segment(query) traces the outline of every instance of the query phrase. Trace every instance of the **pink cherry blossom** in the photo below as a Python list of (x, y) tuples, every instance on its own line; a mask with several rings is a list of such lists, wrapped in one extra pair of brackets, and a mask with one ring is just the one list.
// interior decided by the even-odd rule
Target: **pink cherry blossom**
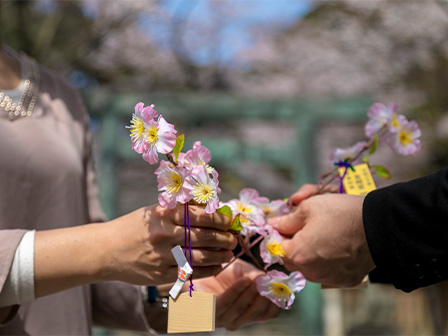
[(266, 264), (266, 268), (275, 263), (283, 264), (283, 257), (285, 256), (285, 252), (282, 245), (283, 238), (275, 229), (270, 226), (265, 226), (265, 230), (260, 231), (260, 234), (265, 237), (260, 245), (260, 255), (265, 264)]
[(253, 202), (258, 208), (262, 209), (265, 215), (265, 219), (271, 218), (272, 217), (284, 215), (289, 213), (289, 209), (287, 203), (282, 200), (275, 200), (270, 202), (268, 198), (264, 197), (259, 197), (259, 198), (253, 201)]
[(176, 138), (175, 133), (177, 133), (172, 124), (167, 123), (165, 119), (160, 115), (157, 122), (153, 120), (149, 122), (144, 132), (144, 140), (147, 144), (147, 148), (143, 155), (143, 159), (149, 163), (154, 164), (158, 162), (158, 153), (165, 154), (169, 153), (174, 147), (176, 142)]
[(233, 199), (226, 204), (231, 208), (234, 218), (238, 215), (240, 216), (240, 221), (243, 228), (241, 232), (244, 235), (249, 235), (253, 233), (258, 233), (262, 229), (265, 224), (265, 218), (263, 210), (254, 203), (261, 199), (257, 190), (249, 188), (247, 188), (240, 191), (239, 199)]
[(289, 276), (282, 272), (276, 270), (268, 271), (265, 276), (256, 277), (256, 284), (259, 294), (266, 297), (279, 307), (288, 310), (294, 301), (295, 297), (294, 293), (300, 292), (305, 286), (306, 281), (303, 275), (299, 272), (292, 272)]
[(144, 139), (144, 134), (148, 124), (157, 116), (157, 111), (154, 110), (154, 105), (149, 106), (144, 108), (144, 103), (140, 102), (135, 105), (134, 109), (134, 113), (131, 122), (131, 126), (127, 126), (127, 128), (130, 128), (131, 132), (130, 136), (131, 136), (133, 150), (140, 154), (144, 153), (148, 147), (148, 143)]
[(163, 192), (159, 194), (159, 204), (163, 207), (170, 209), (174, 208), (178, 202), (185, 205), (192, 197), (188, 188), (185, 187), (185, 178), (189, 176), (190, 172), (184, 168), (176, 166), (168, 161), (161, 161), (159, 168), (155, 172), (158, 182), (158, 190)]
[(219, 206), (219, 199), (218, 194), (220, 194), (221, 190), (218, 186), (219, 183), (217, 177), (219, 175), (210, 175), (207, 170), (204, 164), (200, 166), (196, 166), (191, 170), (191, 174), (185, 179), (185, 186), (189, 191), (192, 196), (192, 198), (196, 203), (205, 205), (205, 213), (214, 213)]
[(388, 128), (390, 133), (395, 133), (399, 131), (402, 127), (402, 126), (407, 124), (408, 123), (407, 118), (403, 115), (393, 114), (392, 118), (389, 120), (388, 124)]
[(418, 125), (416, 121), (412, 121), (408, 122), (404, 117), (400, 119), (400, 124), (396, 130), (392, 133), (391, 133), (387, 139), (387, 144), (397, 153), (403, 155), (414, 155), (418, 153), (420, 149), (421, 145), (420, 140), (421, 132)]
[(368, 115), (369, 119), (365, 126), (365, 133), (368, 138), (373, 138), (384, 126), (388, 125), (394, 114), (396, 114), (398, 107), (395, 103), (391, 103), (387, 105), (387, 106), (381, 103), (375, 103), (370, 107), (368, 111)]
[(154, 109), (155, 105), (153, 103), (149, 106), (145, 107), (144, 103), (140, 102), (135, 105), (134, 111), (135, 109), (135, 115), (140, 114), (142, 119), (147, 123), (148, 123), (153, 119), (154, 119), (158, 116), (158, 112)]
[(206, 165), (210, 162), (211, 158), (211, 154), (209, 150), (204, 146), (201, 145), (201, 141), (196, 141), (193, 145), (193, 149), (187, 151), (185, 155), (185, 167), (190, 168), (191, 168), (198, 165)]
[(362, 141), (357, 143), (353, 146), (345, 149), (337, 148), (332, 152), (330, 159), (331, 162), (347, 161), (353, 164), (356, 164), (362, 161), (362, 156), (361, 156), (357, 159), (354, 161), (355, 157), (364, 149), (365, 149), (367, 144), (365, 141)]

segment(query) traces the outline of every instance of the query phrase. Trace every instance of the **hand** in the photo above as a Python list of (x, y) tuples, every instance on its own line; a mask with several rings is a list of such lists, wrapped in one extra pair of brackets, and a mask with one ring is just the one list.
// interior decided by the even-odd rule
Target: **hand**
[(263, 273), (250, 264), (238, 259), (231, 265), (218, 275), (214, 277), (194, 281), (194, 286), (197, 291), (213, 293), (217, 295), (216, 306), (216, 327), (224, 327), (230, 330), (235, 330), (252, 323), (270, 320), (278, 316), (280, 309), (269, 300), (259, 295), (255, 283), (255, 278)]
[[(179, 205), (175, 209), (167, 210), (155, 204), (132, 212), (109, 222), (52, 230), (35, 232), (35, 285), (36, 297), (47, 295), (73, 287), (94, 282), (118, 280), (139, 285), (155, 285), (173, 282), (177, 277), (177, 265), (170, 249), (177, 245), (184, 246), (183, 206)], [(227, 231), (230, 225), (227, 217), (217, 213), (207, 215), (201, 207), (190, 206), (190, 215), (192, 258), (196, 278), (211, 276), (221, 270), (221, 264), (230, 260), (233, 255), (231, 251), (237, 243), (234, 237)]]
[(334, 194), (327, 194), (314, 196), (308, 199), (301, 201), (299, 206), (290, 214), (275, 218), (269, 223), (282, 234), (292, 238), (283, 240), (283, 244), (286, 254), (284, 259), (286, 267), (290, 270), (297, 270), (303, 273), (305, 277), (311, 281), (334, 287), (353, 287), (359, 285), (363, 279), (375, 266), (371, 257), (364, 231), (362, 216), (362, 208), (364, 197), (358, 196)]
[[(114, 221), (117, 231), (113, 233), (113, 252), (112, 256), (115, 266), (113, 272), (118, 274), (120, 280), (142, 285), (155, 285), (172, 282), (177, 278), (177, 264), (171, 252), (172, 248), (177, 245), (184, 246), (185, 233), (184, 226), (184, 209), (182, 205), (178, 205), (175, 209), (169, 210), (157, 205), (153, 205), (136, 211)], [(236, 240), (231, 233), (226, 232), (229, 228), (229, 222), (228, 218), (218, 213), (210, 214), (205, 213), (203, 207), (190, 206), (191, 245), (192, 263), (195, 278), (207, 277), (215, 274), (221, 270), (221, 265), (231, 259), (233, 255), (231, 251), (236, 245)]]

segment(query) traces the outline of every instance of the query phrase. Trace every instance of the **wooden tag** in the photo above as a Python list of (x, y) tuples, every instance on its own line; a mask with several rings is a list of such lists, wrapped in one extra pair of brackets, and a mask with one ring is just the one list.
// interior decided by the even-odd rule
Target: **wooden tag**
[(169, 299), (168, 314), (168, 324), (167, 333), (208, 332), (215, 331), (215, 318), (216, 296), (209, 293), (197, 292), (193, 291), (191, 298), (189, 292), (181, 293), (174, 301), (171, 296)]
[[(367, 163), (365, 163), (354, 166), (355, 171), (353, 171), (348, 167), (347, 172), (343, 180), (343, 185), (345, 190), (347, 194), (354, 195), (360, 195), (365, 196), (370, 192), (376, 189), (376, 187), (371, 174)], [(342, 177), (346, 168), (340, 168), (338, 171), (340, 176)]]

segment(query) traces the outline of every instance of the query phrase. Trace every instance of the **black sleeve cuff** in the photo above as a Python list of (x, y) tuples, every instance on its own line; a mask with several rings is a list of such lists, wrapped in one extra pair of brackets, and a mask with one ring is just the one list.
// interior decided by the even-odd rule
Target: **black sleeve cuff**
[(397, 288), (407, 292), (448, 279), (448, 169), (443, 169), (437, 173), (405, 183), (396, 184), (389, 187), (374, 191), (367, 195), (363, 207), (363, 219), (365, 231), (370, 251), (374, 262), (377, 267), (370, 275), (371, 282), (390, 282)]

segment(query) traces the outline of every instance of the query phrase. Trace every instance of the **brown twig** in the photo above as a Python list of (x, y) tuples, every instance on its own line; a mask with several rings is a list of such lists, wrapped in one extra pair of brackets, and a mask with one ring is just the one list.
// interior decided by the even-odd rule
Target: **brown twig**
[(171, 154), (169, 153), (167, 153), (166, 156), (171, 163), (175, 166), (177, 166), (177, 162), (175, 162)]
[[(235, 261), (246, 253), (246, 250), (243, 248), (238, 254), (231, 259), (228, 264), (224, 266), (216, 275), (217, 275), (220, 273), (229, 266)], [(264, 239), (264, 237), (262, 236), (260, 236), (249, 245), (249, 250)], [(259, 262), (257, 260), (253, 260), (257, 263)], [(253, 255), (252, 256), (253, 258)]]

